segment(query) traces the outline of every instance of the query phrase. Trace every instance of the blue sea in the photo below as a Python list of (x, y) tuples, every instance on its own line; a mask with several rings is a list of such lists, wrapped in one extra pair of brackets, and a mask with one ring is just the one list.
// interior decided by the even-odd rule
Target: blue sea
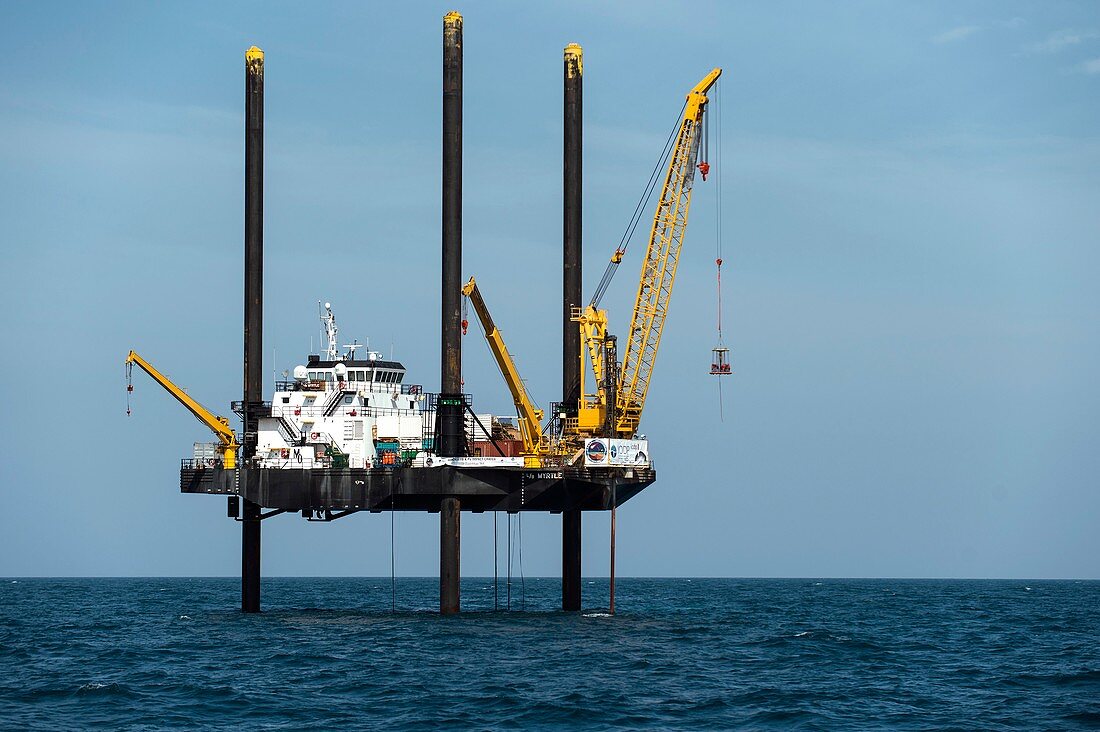
[(560, 613), (560, 581), (550, 578), (514, 580), (510, 588), (491, 579), (463, 578), (463, 614), (439, 617), (437, 579), (264, 579), (262, 615), (240, 614), (238, 579), (18, 579), (4, 579), (0, 592), (0, 726), (4, 729), (437, 729), (441, 728), (508, 729), (1063, 729), (1100, 728), (1100, 582), (779, 579), (619, 579), (616, 616), (607, 614), (607, 580), (586, 581), (583, 613)]

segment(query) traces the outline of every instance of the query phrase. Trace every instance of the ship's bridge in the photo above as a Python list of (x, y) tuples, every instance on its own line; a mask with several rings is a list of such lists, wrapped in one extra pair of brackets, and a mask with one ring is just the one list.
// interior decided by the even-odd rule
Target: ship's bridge
[(277, 391), (310, 391), (329, 390), (341, 385), (346, 388), (379, 389), (392, 390), (401, 386), (407, 371), (401, 362), (373, 358), (362, 359), (322, 360), (320, 356), (311, 354), (305, 366), (297, 366), (294, 370), (294, 380), (278, 382)]

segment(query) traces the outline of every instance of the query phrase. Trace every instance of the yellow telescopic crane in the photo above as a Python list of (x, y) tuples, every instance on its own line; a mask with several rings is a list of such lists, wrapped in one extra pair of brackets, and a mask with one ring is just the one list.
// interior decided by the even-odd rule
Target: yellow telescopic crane
[(706, 162), (698, 163), (703, 133), (703, 121), (708, 101), (707, 93), (723, 72), (715, 67), (688, 94), (673, 144), (642, 267), (636, 299), (618, 377), (611, 386), (615, 395), (606, 393), (606, 369), (615, 369), (615, 364), (606, 364), (606, 311), (599, 309), (599, 303), (624, 253), (626, 240), (616, 249), (591, 304), (582, 311), (577, 308), (573, 320), (578, 322), (591, 359), (599, 391), (594, 396), (582, 396), (575, 432), (590, 435), (604, 426), (611, 405), (612, 436), (630, 438), (635, 434), (641, 418), (669, 304), (687, 223), (696, 169), (700, 169), (705, 180), (710, 165)]
[(476, 280), (472, 277), (462, 289), (462, 294), (470, 300), (483, 327), (488, 345), (511, 394), (518, 413), (519, 428), (524, 449), (525, 463), (527, 467), (542, 467), (542, 458), (550, 451), (549, 441), (542, 431), (543, 410), (534, 406), (513, 359), (509, 353), (501, 335), (493, 320), (477, 286)]
[(127, 391), (131, 392), (133, 388), (130, 382), (133, 364), (136, 364), (168, 392), (216, 435), (219, 441), (218, 450), (224, 468), (232, 469), (236, 468), (237, 452), (240, 446), (227, 418), (213, 414), (172, 382), (132, 349), (126, 359)]

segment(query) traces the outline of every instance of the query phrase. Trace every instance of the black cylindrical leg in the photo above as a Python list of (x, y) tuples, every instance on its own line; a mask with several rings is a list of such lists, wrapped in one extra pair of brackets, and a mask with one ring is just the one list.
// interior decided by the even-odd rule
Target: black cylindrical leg
[(464, 411), (460, 400), (462, 391), (461, 359), (462, 176), (462, 17), (458, 12), (449, 12), (443, 19), (443, 117), (442, 162), (442, 225), (441, 398), (438, 405), (439, 443), (436, 447), (437, 454), (444, 456), (459, 456), (465, 453), (464, 424)]
[(582, 608), (581, 577), (581, 511), (577, 509), (562, 511), (562, 609), (566, 611), (576, 611)]
[[(581, 359), (581, 341), (578, 325), (571, 321), (573, 308), (583, 307), (582, 277), (582, 48), (572, 42), (564, 50), (563, 143), (563, 409), (570, 417), (576, 414), (580, 397)], [(573, 611), (581, 609), (581, 510), (566, 510), (562, 515), (562, 610)]]
[(242, 521), (242, 603), (241, 607), (243, 612), (254, 613), (260, 611), (260, 591), (261, 533), (260, 506), (246, 499), (244, 501)]
[[(451, 11), (443, 17), (443, 86), (442, 231), (441, 392), (437, 410), (439, 423), (437, 453), (443, 456), (462, 456), (465, 451), (464, 412), (462, 397), (461, 354), (462, 174), (462, 15)], [(457, 498), (450, 497), (442, 499), (440, 514), (440, 613), (457, 614), (460, 604), (460, 506)]]
[[(246, 52), (245, 144), (245, 230), (244, 375), (243, 421), (244, 437), (238, 469), (246, 468), (254, 456), (262, 396), (263, 232), (263, 135), (264, 113), (264, 54), (259, 48), (253, 47)], [(242, 612), (260, 612), (260, 506), (245, 499), (243, 510), (242, 533)]]
[(582, 98), (582, 48), (577, 44), (571, 43), (564, 50), (563, 184), (563, 410), (571, 416), (575, 416), (580, 395), (581, 357), (581, 343), (578, 324), (571, 321), (573, 308), (582, 307)]
[(442, 499), (440, 517), (440, 614), (453, 614), (459, 612), (460, 604), (460, 504), (457, 498), (450, 497)]

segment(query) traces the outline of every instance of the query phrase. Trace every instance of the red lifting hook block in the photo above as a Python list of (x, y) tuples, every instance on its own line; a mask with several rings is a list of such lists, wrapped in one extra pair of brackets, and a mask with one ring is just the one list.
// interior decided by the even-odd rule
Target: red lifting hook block
[(705, 162), (700, 162), (697, 166), (701, 172), (703, 181), (705, 182), (710, 169), (709, 163)]

